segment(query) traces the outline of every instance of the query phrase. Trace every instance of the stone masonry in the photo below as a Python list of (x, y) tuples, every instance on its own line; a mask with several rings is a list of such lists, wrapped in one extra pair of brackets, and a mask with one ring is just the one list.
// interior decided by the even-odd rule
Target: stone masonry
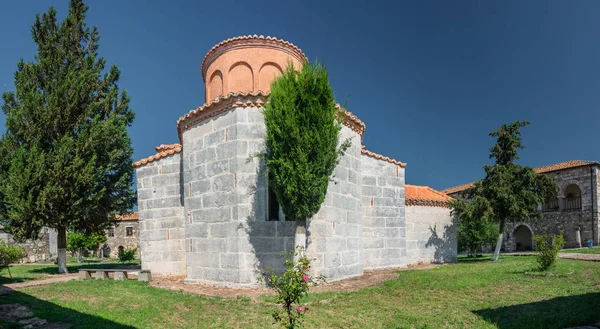
[[(565, 238), (567, 248), (579, 247), (576, 236), (580, 235), (583, 246), (587, 246), (588, 239), (594, 241), (594, 245), (598, 245), (600, 227), (598, 223), (599, 214), (598, 213), (600, 196), (599, 191), (600, 184), (598, 173), (600, 165), (596, 162), (574, 160), (533, 169), (537, 172), (549, 176), (555, 179), (559, 188), (556, 198), (548, 201), (546, 205), (540, 205), (539, 209), (542, 213), (542, 217), (538, 219), (525, 221), (520, 219), (511, 220), (507, 222), (503, 250), (509, 252), (533, 247), (531, 235), (558, 234), (562, 231)], [(448, 194), (456, 198), (469, 184), (460, 187), (447, 189)]]
[(26, 257), (21, 260), (22, 263), (45, 261), (53, 259), (57, 256), (56, 244), (57, 234), (56, 230), (45, 227), (41, 230), (38, 236), (38, 239), (32, 240), (27, 240), (21, 243), (17, 243), (13, 238), (13, 236), (4, 231), (3, 227), (0, 227), (0, 241), (4, 241), (17, 246), (22, 247), (25, 251)]
[[(206, 87), (206, 104), (180, 117), (177, 125), (180, 144), (157, 146), (157, 154), (134, 163), (137, 173), (142, 267), (156, 274), (184, 274), (186, 283), (207, 283), (226, 286), (245, 287), (257, 286), (261, 271), (269, 269), (281, 270), (285, 259), (280, 253), (294, 251), (296, 222), (286, 221), (276, 201), (270, 199), (264, 164), (257, 155), (264, 151), (266, 133), (263, 113), (264, 105), (268, 100), (270, 83), (289, 62), (298, 68), (306, 57), (297, 47), (288, 42), (269, 37), (247, 36), (227, 40), (212, 48), (203, 61), (202, 72)], [(338, 108), (342, 125), (340, 141), (350, 140), (351, 145), (345, 152), (334, 172), (324, 203), (316, 215), (307, 220), (306, 253), (313, 261), (314, 274), (321, 275), (332, 281), (361, 275), (365, 269), (406, 266), (410, 261), (407, 257), (404, 182), (405, 164), (366, 150), (362, 144), (365, 126), (353, 113)]]

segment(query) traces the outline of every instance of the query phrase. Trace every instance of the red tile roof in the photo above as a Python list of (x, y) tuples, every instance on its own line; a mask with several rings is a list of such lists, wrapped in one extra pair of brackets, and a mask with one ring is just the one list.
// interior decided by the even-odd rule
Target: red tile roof
[(291, 48), (300, 58), (307, 59), (306, 55), (302, 51), (299, 47), (290, 42), (274, 37), (259, 35), (253, 35), (241, 36), (230, 38), (219, 43), (214, 46), (208, 51), (203, 60), (201, 67), (203, 78), (205, 78), (206, 71), (208, 58), (215, 52), (221, 48), (228, 46), (232, 44), (246, 43), (251, 40), (254, 43), (259, 42), (260, 44), (271, 45), (282, 45)]
[(420, 186), (405, 184), (405, 197), (407, 206), (420, 206), (443, 207), (448, 207), (448, 202), (453, 199), (448, 195), (433, 189), (427, 186)]
[[(574, 160), (553, 164), (539, 167), (532, 169), (537, 173), (546, 173), (556, 171), (581, 167), (595, 164), (599, 163), (594, 161)], [(447, 194), (450, 194), (462, 191), (473, 186), (474, 184), (473, 182), (470, 183), (448, 188), (441, 191)]]
[(362, 146), (361, 151), (361, 153), (367, 156), (372, 157), (376, 159), (382, 160), (399, 166), (404, 168), (405, 166), (406, 168), (406, 163), (401, 162), (379, 154), (366, 150), (365, 146)]
[(137, 220), (139, 219), (138, 212), (131, 212), (133, 213), (129, 213), (117, 215), (115, 216), (115, 220), (120, 221), (126, 221)]
[(182, 148), (181, 144), (163, 144), (156, 147), (157, 154), (140, 160), (133, 163), (132, 166), (135, 168), (140, 167), (146, 164), (172, 155), (181, 152)]

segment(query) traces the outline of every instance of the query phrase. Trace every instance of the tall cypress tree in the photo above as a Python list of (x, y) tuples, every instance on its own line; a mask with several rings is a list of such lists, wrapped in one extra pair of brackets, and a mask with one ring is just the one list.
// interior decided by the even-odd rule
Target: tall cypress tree
[[(328, 79), (327, 71), (323, 65), (306, 62), (298, 72), (289, 64), (282, 75), (273, 81), (269, 99), (264, 111), (267, 136), (265, 157), (268, 174), (269, 187), (273, 190), (287, 220), (295, 220), (298, 228), (304, 227), (304, 221), (317, 213), (325, 199), (329, 182), (335, 168), (344, 152), (350, 145), (349, 139), (339, 144), (341, 125), (335, 105), (335, 98)], [(295, 245), (305, 245), (300, 240)]]
[(125, 91), (120, 92), (117, 83), (121, 74), (115, 65), (106, 70), (106, 61), (98, 55), (99, 34), (96, 27), (90, 28), (84, 22), (88, 8), (81, 0), (70, 0), (68, 16), (61, 23), (57, 23), (56, 10), (51, 7), (47, 13), (37, 15), (31, 30), (32, 37), (37, 46), (37, 54), (33, 62), (18, 61), (15, 76), (15, 92), (4, 92), (2, 109), (6, 116), (7, 131), (0, 141), (0, 211), (1, 216), (16, 239), (35, 238), (44, 225), (58, 230), (58, 273), (66, 273), (66, 229), (87, 233), (99, 232), (107, 227), (114, 214), (132, 209), (136, 198), (131, 188), (133, 178), (131, 142), (127, 130), (134, 118), (134, 113), (129, 107), (130, 100)]

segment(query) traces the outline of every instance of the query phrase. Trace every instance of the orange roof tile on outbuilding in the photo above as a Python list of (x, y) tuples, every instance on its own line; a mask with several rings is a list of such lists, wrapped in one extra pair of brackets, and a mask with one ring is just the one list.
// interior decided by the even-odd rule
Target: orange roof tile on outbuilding
[[(536, 173), (545, 173), (567, 169), (571, 169), (585, 166), (594, 165), (594, 164), (598, 165), (599, 163), (594, 161), (576, 160), (569, 160), (571, 161), (562, 162), (554, 164), (533, 168)], [(447, 194), (451, 194), (465, 190), (473, 186), (474, 182), (461, 185), (457, 186), (448, 188), (440, 191)]]
[(405, 184), (405, 193), (406, 205), (411, 206), (421, 206), (444, 207), (448, 207), (448, 202), (452, 200), (451, 197), (430, 187), (426, 186), (420, 186)]
[(128, 213), (117, 215), (115, 216), (115, 220), (118, 221), (126, 221), (139, 220), (139, 217), (138, 212), (131, 212), (133, 213)]

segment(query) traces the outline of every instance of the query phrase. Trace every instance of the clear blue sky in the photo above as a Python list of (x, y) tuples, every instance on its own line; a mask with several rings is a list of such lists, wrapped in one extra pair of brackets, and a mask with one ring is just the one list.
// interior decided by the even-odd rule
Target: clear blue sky
[[(134, 160), (153, 154), (155, 145), (178, 142), (175, 121), (189, 110), (205, 102), (200, 67), (202, 58), (213, 45), (229, 37), (251, 34), (276, 36), (297, 44), (311, 60), (318, 59), (326, 64), (339, 103), (348, 100), (348, 108), (367, 124), (364, 142), (368, 149), (408, 163), (405, 182), (442, 189), (481, 178), (483, 164), (488, 163), (488, 149), (494, 142), (487, 135), (502, 124), (516, 120), (529, 120), (533, 123), (523, 133), (526, 149), (521, 152), (521, 164), (536, 166), (574, 159), (600, 160), (598, 143), (600, 91), (600, 1), (392, 1), (386, 2), (310, 1), (297, 2), (279, 1), (110, 1), (89, 1), (88, 24), (98, 26), (101, 35), (100, 52), (110, 64), (117, 64), (122, 72), (121, 87), (127, 89), (132, 98), (131, 106), (136, 112), (136, 119), (130, 130), (135, 150)], [(13, 76), (18, 58), (33, 60), (35, 46), (30, 36), (30, 28), (36, 13), (45, 12), (52, 3), (64, 18), (68, 0), (52, 1), (22, 0), (3, 3), (0, 13), (0, 92), (13, 89)]]

